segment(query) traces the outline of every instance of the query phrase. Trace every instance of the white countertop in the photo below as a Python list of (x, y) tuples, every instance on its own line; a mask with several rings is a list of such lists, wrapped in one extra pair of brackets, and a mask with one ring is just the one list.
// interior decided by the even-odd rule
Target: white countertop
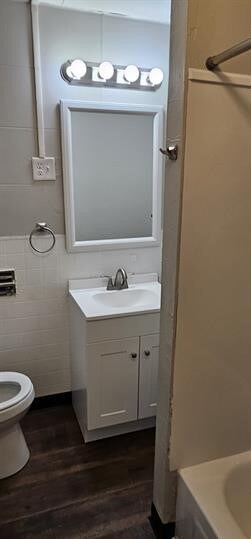
[(160, 310), (161, 286), (158, 280), (157, 274), (136, 274), (128, 277), (128, 289), (107, 291), (106, 289), (107, 283), (107, 278), (82, 279), (69, 281), (69, 293), (81, 310), (86, 319), (91, 320), (119, 317), (131, 315), (159, 312)]

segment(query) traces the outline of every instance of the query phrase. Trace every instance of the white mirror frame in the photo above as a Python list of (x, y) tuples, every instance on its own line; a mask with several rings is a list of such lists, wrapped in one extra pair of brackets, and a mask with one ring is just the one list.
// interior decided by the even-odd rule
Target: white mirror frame
[[(61, 100), (60, 104), (61, 110), (62, 159), (63, 163), (64, 202), (65, 206), (66, 238), (66, 246), (68, 252), (80, 252), (92, 250), (110, 250), (127, 248), (160, 246), (161, 236), (161, 206), (162, 185), (164, 174), (164, 159), (158, 149), (163, 146), (164, 133), (163, 132), (163, 108), (159, 106), (137, 105), (127, 104), (105, 103), (71, 100)], [(71, 112), (80, 110), (106, 111), (109, 110), (117, 112), (121, 111), (153, 114), (154, 118), (153, 127), (153, 177), (152, 236), (147, 237), (112, 239), (104, 240), (76, 241), (75, 234), (74, 192), (72, 153), (72, 143)]]

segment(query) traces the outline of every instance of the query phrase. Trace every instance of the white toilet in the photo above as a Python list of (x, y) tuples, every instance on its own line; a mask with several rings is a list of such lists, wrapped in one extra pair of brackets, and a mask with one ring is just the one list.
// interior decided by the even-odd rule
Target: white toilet
[(33, 385), (31, 381), (26, 375), (15, 372), (0, 372), (0, 480), (17, 472), (24, 467), (28, 460), (30, 454), (21, 428), (19, 422), (28, 410), (35, 396)]

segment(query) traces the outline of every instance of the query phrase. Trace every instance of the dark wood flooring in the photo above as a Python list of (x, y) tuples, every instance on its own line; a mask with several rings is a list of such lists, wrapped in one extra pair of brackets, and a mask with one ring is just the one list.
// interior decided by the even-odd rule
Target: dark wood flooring
[(25, 468), (13, 477), (0, 481), (0, 539), (32, 538), (75, 539), (85, 538), (128, 539), (149, 539), (154, 537), (148, 519), (152, 497), (152, 488), (154, 449), (154, 430), (148, 430), (90, 443), (85, 445), (70, 404), (30, 411), (24, 419), (22, 424), (26, 439), (31, 451), (31, 458)]

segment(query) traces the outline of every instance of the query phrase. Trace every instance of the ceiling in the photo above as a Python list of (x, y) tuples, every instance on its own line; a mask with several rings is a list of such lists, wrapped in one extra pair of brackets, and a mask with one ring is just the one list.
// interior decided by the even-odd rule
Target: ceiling
[[(73, 10), (103, 13), (111, 15), (123, 16), (135, 19), (170, 24), (170, 12), (171, 0), (34, 0), (36, 1), (33, 3), (53, 6), (66, 9), (75, 9)], [(20, 1), (28, 1), (26, 0), (17, 0)]]

